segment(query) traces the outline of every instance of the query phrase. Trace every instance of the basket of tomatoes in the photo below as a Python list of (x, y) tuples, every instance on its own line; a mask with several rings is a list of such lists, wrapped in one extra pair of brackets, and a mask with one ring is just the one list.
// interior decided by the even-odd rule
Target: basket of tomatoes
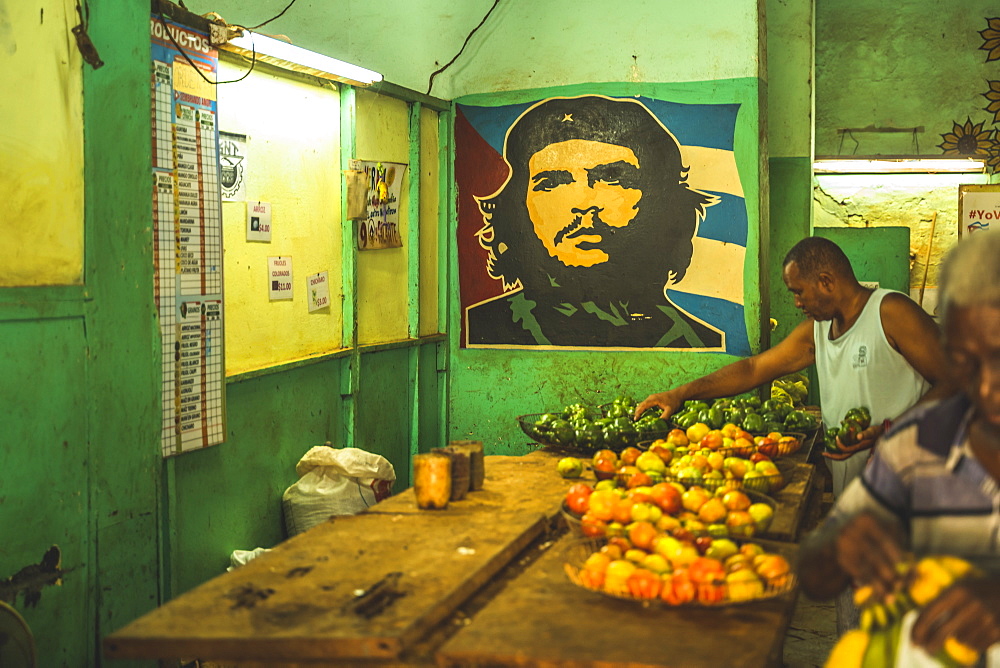
[(767, 495), (749, 490), (719, 488), (713, 491), (699, 486), (685, 487), (677, 482), (660, 482), (650, 486), (618, 487), (615, 481), (604, 481), (592, 486), (582, 482), (571, 485), (561, 503), (561, 514), (572, 532), (588, 537), (610, 537), (624, 535), (632, 525), (641, 521), (660, 531), (684, 538), (754, 537), (767, 533), (777, 508), (777, 502)]
[(574, 539), (566, 546), (564, 570), (573, 584), (605, 596), (637, 602), (646, 605), (683, 606), (721, 606), (747, 603), (777, 597), (792, 591), (795, 585), (795, 577), (790, 564), (790, 556), (782, 553), (782, 546), (743, 540), (716, 539), (702, 550), (693, 542), (662, 533), (637, 530), (623, 537)]

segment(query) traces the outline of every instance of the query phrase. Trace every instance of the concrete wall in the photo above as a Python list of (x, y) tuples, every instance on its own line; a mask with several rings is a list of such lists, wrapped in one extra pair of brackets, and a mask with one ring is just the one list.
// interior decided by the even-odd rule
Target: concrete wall
[[(816, 102), (816, 155), (941, 154), (942, 134), (951, 132), (955, 123), (983, 123), (985, 131), (994, 127), (993, 114), (983, 110), (989, 102), (982, 95), (989, 91), (989, 80), (999, 78), (997, 62), (988, 63), (980, 32), (988, 27), (986, 18), (997, 16), (996, 4), (987, 0), (970, 0), (942, 5), (934, 0), (908, 0), (888, 6), (878, 0), (821, 0), (816, 3)], [(839, 129), (868, 129), (840, 133)]]

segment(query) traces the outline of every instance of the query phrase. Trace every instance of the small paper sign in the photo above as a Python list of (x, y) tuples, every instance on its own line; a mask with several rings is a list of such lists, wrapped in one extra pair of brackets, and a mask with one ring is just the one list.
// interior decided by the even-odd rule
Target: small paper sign
[(245, 201), (247, 162), (247, 135), (229, 133), (220, 131), (219, 138), (220, 183), (223, 201)]
[(247, 241), (256, 241), (271, 242), (271, 204), (263, 202), (247, 202), (247, 226), (246, 237)]
[(329, 291), (328, 272), (324, 271), (308, 276), (307, 281), (307, 292), (309, 300), (308, 311), (312, 312), (326, 308), (330, 306)]
[(281, 256), (277, 257), (268, 257), (268, 265), (269, 297), (271, 301), (278, 300), (288, 300), (293, 298), (292, 258), (288, 256)]

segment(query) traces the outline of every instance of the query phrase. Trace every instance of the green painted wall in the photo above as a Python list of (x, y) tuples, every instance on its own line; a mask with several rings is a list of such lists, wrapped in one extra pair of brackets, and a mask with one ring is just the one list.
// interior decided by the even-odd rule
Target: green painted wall
[(783, 339), (802, 319), (782, 280), (782, 260), (789, 249), (799, 240), (810, 235), (812, 226), (812, 208), (811, 195), (812, 179), (814, 14), (814, 0), (768, 0), (767, 5), (767, 116), (769, 197), (768, 256), (761, 261), (766, 268), (770, 317), (778, 322), (769, 337), (772, 344)]
[[(989, 0), (967, 0), (957, 3), (941, 3), (934, 0), (910, 0), (892, 5), (890, 12), (881, 0), (823, 0), (816, 3), (816, 155), (940, 154), (941, 135), (951, 131), (954, 123), (984, 123), (983, 130), (995, 129), (993, 114), (983, 110), (989, 102), (982, 95), (989, 91), (988, 80), (997, 79), (997, 62), (987, 63), (980, 31), (988, 28), (987, 18), (997, 16), (997, 4)], [(839, 129), (868, 128), (843, 134)], [(892, 132), (913, 127), (916, 131)]]

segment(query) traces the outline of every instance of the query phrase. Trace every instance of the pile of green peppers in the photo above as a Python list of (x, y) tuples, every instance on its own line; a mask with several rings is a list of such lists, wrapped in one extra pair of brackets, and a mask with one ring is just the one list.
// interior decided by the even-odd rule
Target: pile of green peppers
[(606, 448), (618, 451), (642, 441), (666, 436), (671, 426), (659, 417), (660, 410), (647, 411), (639, 420), (633, 421), (632, 417), (638, 403), (623, 394), (608, 404), (597, 407), (592, 407), (577, 403), (566, 406), (562, 411), (544, 413), (524, 430), (542, 444), (576, 448), (590, 453)]
[(673, 417), (674, 423), (680, 428), (685, 430), (697, 423), (704, 423), (712, 429), (719, 429), (726, 424), (734, 424), (752, 434), (764, 434), (772, 432), (810, 432), (818, 427), (818, 420), (811, 414), (801, 410), (794, 409), (791, 403), (777, 399), (769, 399), (762, 402), (757, 396), (745, 396), (716, 399), (710, 404), (704, 401), (687, 401)]
[(870, 410), (866, 407), (856, 407), (847, 411), (839, 426), (826, 430), (824, 437), (824, 447), (829, 452), (840, 452), (837, 442), (839, 436), (841, 443), (846, 446), (853, 445), (857, 440), (859, 434), (871, 425), (871, 419)]

